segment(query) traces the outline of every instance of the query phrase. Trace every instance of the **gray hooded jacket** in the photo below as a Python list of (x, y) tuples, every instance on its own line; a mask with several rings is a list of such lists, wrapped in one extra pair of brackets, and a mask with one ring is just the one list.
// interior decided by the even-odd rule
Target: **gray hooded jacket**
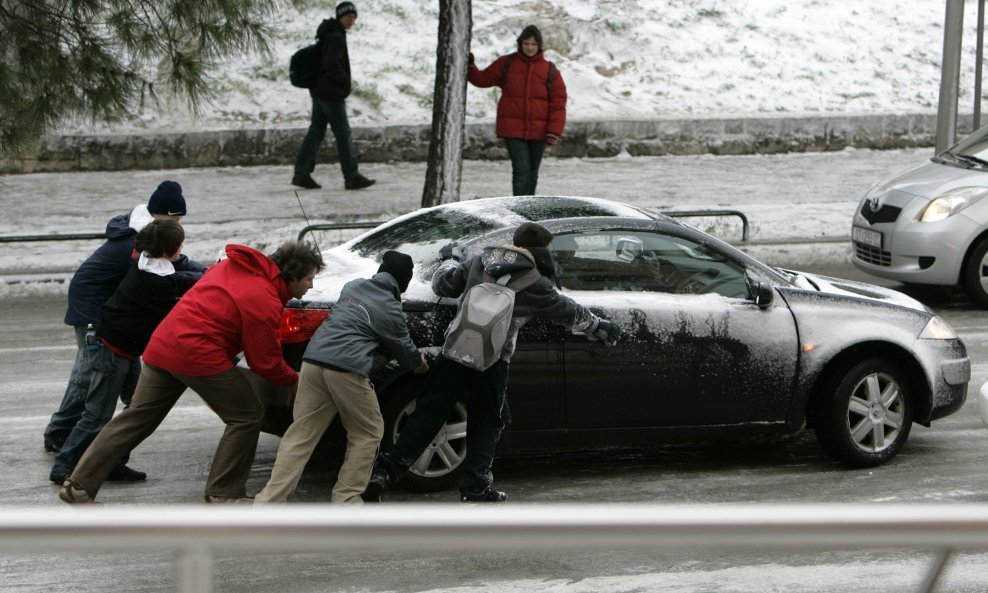
[(316, 365), (355, 373), (364, 377), (369, 377), (373, 362), (373, 353), (381, 346), (393, 356), (404, 370), (414, 369), (421, 364), (421, 355), (410, 337), (400, 300), (400, 290), (397, 282), (391, 274), (382, 271), (369, 279), (359, 279), (348, 282), (343, 288), (340, 298), (333, 307), (329, 316), (312, 336), (303, 356), (303, 360)]
[[(599, 318), (588, 309), (558, 291), (549, 278), (542, 276), (532, 285), (516, 293), (512, 320), (501, 359), (508, 363), (513, 354), (519, 329), (532, 317), (542, 317), (556, 324), (570, 329), (575, 333), (590, 334), (597, 329)], [(510, 273), (513, 279), (536, 267), (533, 256), (526, 249), (510, 245), (502, 247), (486, 247), (481, 254), (462, 262), (449, 258), (437, 270), (433, 278), (432, 287), (436, 294), (444, 297), (459, 298), (471, 287), (482, 282), (484, 270), (495, 279)]]

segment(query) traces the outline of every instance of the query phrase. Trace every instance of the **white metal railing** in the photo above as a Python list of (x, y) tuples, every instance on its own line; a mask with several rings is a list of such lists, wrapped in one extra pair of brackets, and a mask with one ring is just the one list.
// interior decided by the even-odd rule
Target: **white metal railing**
[(215, 549), (280, 553), (362, 549), (388, 551), (441, 550), (472, 551), (546, 549), (676, 548), (813, 549), (820, 550), (882, 548), (929, 550), (935, 554), (918, 591), (931, 593), (953, 551), (988, 549), (988, 505), (861, 504), (668, 506), (624, 504), (566, 505), (502, 505), (387, 504), (356, 507), (304, 504), (248, 507), (197, 506), (21, 508), (0, 508), (0, 550), (23, 552), (176, 550), (179, 593), (206, 593), (212, 590), (212, 556)]

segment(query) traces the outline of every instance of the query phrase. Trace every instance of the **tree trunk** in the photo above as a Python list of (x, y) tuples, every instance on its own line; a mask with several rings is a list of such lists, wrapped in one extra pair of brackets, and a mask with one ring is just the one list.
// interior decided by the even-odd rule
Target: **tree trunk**
[(436, 71), (432, 125), (425, 183), (422, 200), (423, 208), (459, 200), (462, 165), (462, 152), (465, 129), (465, 116), (467, 77), (467, 59), (470, 46), (472, 26), (471, 0), (440, 0), (440, 8)]

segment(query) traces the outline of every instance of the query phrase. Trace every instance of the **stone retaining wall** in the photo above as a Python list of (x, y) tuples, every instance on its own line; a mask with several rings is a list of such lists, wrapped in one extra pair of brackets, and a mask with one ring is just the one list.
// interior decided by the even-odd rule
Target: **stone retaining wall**
[[(726, 155), (792, 152), (834, 151), (846, 148), (885, 149), (934, 146), (936, 114), (897, 115), (670, 119), (639, 121), (569, 122), (564, 139), (551, 151), (555, 157), (610, 157), (625, 151), (632, 156), (702, 154)], [(306, 128), (284, 128), (120, 135), (45, 136), (37, 153), (28, 158), (0, 162), (0, 173), (16, 173), (270, 165), (292, 164)], [(422, 161), (427, 158), (430, 126), (354, 127), (353, 132), (362, 162)], [(490, 124), (469, 124), (466, 129), (464, 155), (466, 159), (507, 159), (507, 153)], [(319, 157), (320, 162), (335, 162), (335, 145), (328, 130)], [(971, 129), (971, 116), (961, 117), (959, 128)]]

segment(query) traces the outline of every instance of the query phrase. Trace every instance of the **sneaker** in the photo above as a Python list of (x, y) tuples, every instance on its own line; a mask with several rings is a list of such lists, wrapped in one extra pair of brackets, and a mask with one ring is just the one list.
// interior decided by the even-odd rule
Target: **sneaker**
[(377, 180), (369, 179), (358, 173), (351, 178), (345, 181), (345, 189), (350, 190), (355, 190), (369, 187), (375, 184)]
[(106, 479), (108, 481), (141, 481), (146, 479), (147, 475), (145, 472), (133, 469), (122, 463), (113, 469)]
[(319, 189), (322, 187), (308, 174), (304, 175), (294, 175), (291, 182), (293, 185), (307, 189)]
[(205, 495), (205, 502), (211, 504), (254, 504), (254, 497), (230, 497), (210, 495)]
[(398, 482), (396, 480), (379, 461), (374, 467), (368, 484), (364, 492), (361, 496), (364, 502), (377, 503), (381, 502), (383, 493)]
[(57, 433), (44, 434), (44, 450), (47, 452), (51, 452), (56, 453), (60, 451), (69, 433), (55, 432)]
[(65, 468), (59, 467), (53, 467), (50, 473), (49, 480), (53, 483), (60, 485), (64, 484), (68, 478), (71, 472)]
[(70, 480), (66, 480), (60, 489), (58, 495), (59, 499), (68, 504), (93, 504), (95, 501), (82, 487)]
[(505, 492), (489, 488), (479, 492), (461, 491), (461, 502), (470, 503), (478, 502), (487, 503), (501, 503), (506, 502), (508, 497)]

